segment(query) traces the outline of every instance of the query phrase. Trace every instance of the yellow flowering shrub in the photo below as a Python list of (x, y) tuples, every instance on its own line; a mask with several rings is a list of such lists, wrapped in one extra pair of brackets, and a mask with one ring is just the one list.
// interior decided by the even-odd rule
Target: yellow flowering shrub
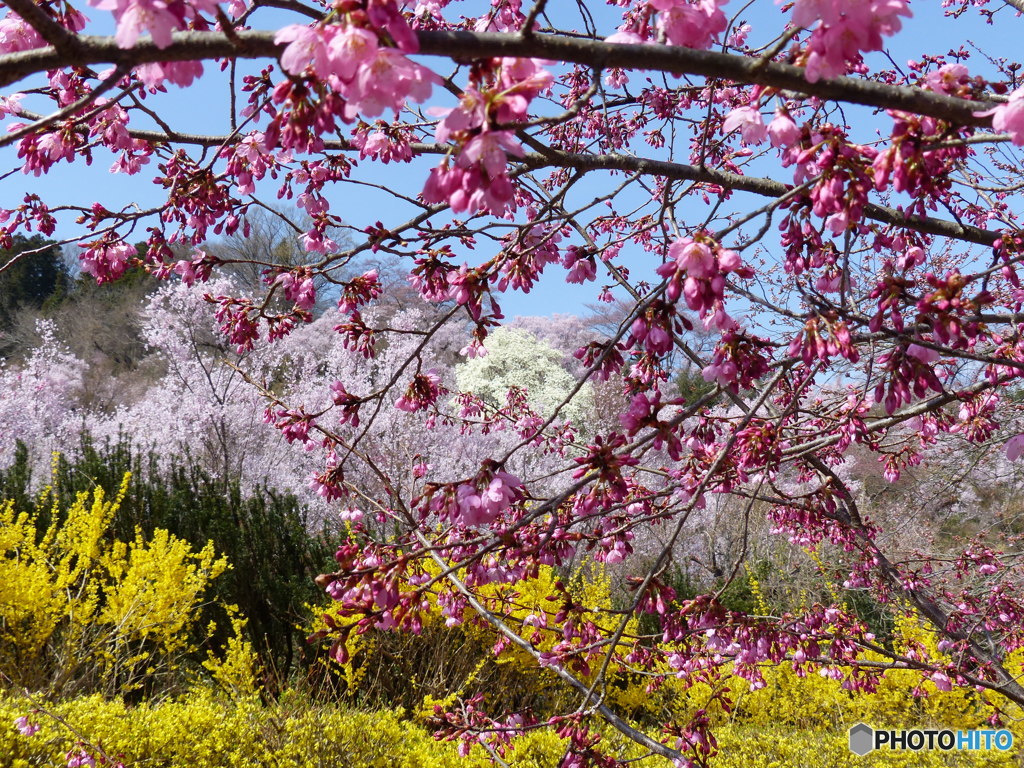
[[(492, 764), (479, 746), (463, 758), (453, 743), (435, 740), (427, 729), (405, 719), (401, 710), (358, 711), (337, 706), (317, 705), (295, 694), (285, 695), (279, 703), (265, 705), (253, 696), (231, 701), (201, 687), (178, 699), (129, 707), (122, 700), (88, 696), (49, 705), (29, 716), (41, 729), (31, 737), (20, 734), (13, 719), (29, 713), (31, 705), (22, 697), (0, 695), (0, 763), (9, 768), (64, 765), (67, 751), (83, 746), (94, 758), (104, 756), (129, 768), (160, 766), (167, 768), (483, 768)], [(845, 731), (754, 726), (733, 723), (715, 729), (721, 752), (709, 762), (709, 768), (1007, 768), (1019, 765), (1015, 754), (995, 752), (873, 752), (861, 758), (848, 751)], [(517, 736), (503, 760), (512, 768), (553, 768), (560, 763), (568, 744), (548, 729)], [(644, 750), (617, 733), (605, 730), (601, 751), (640, 768), (667, 768), (669, 762), (659, 757), (643, 758)]]
[[(102, 488), (79, 495), (63, 510), (57, 495), (48, 489), (41, 494), (35, 511), (17, 510), (12, 501), (0, 502), (0, 673), (14, 685), (54, 695), (94, 691), (125, 693), (174, 672), (181, 657), (189, 650), (190, 630), (212, 581), (228, 567), (226, 559), (216, 557), (211, 544), (196, 553), (189, 544), (160, 529), (147, 541), (139, 534), (130, 542), (112, 540), (109, 529), (130, 477), (126, 476), (114, 499), (108, 499)], [(38, 516), (47, 506), (51, 523), (42, 531)]]
[[(794, 766), (924, 766), (1016, 766), (1016, 758), (1003, 752), (877, 752), (861, 758), (848, 751), (847, 728), (860, 721), (877, 727), (974, 729), (988, 727), (987, 695), (963, 687), (944, 692), (913, 670), (886, 670), (873, 694), (853, 693), (843, 688), (842, 682), (820, 675), (811, 667), (801, 675), (788, 663), (763, 666), (764, 686), (753, 691), (746, 680), (732, 674), (730, 663), (723, 666), (712, 683), (678, 680), (666, 665), (667, 680), (652, 689), (649, 677), (610, 676), (606, 700), (636, 725), (658, 737), (654, 723), (670, 719), (685, 723), (696, 710), (708, 708), (721, 749), (710, 768), (752, 768)], [(464, 666), (461, 676), (444, 696), (427, 693), (413, 712), (422, 723), (432, 715), (434, 705), (448, 706), (471, 694), (493, 669), (516, 669), (519, 684), (536, 685), (537, 699), (552, 704), (568, 704), (575, 699), (561, 689), (545, 700), (541, 672), (524, 651), (506, 651), (495, 661), (489, 649), (495, 638), (489, 629), (470, 623), (442, 630), (452, 653), (466, 653), (466, 638), (477, 638), (475, 664)], [(516, 585), (514, 593), (501, 586), (489, 587), (484, 595), (489, 607), (517, 628), (532, 611), (554, 612), (546, 597), (556, 573), (548, 568), (533, 582)], [(515, 739), (515, 752), (505, 758), (512, 766), (556, 765), (565, 745), (551, 732), (537, 732)], [(909, 612), (894, 619), (892, 647), (899, 654), (917, 646), (933, 658), (941, 658), (936, 635)], [(611, 589), (603, 570), (572, 580), (570, 592), (583, 605), (605, 607), (611, 603)], [(388, 639), (385, 633), (351, 638), (351, 659), (344, 667), (355, 675)], [(710, 704), (714, 688), (729, 687), (735, 706), (730, 713)], [(1015, 733), (1016, 744), (1024, 743), (1024, 728), (1018, 726), (1011, 708), (1006, 726)], [(439, 611), (425, 620), (425, 630), (444, 621)], [(867, 664), (885, 661), (881, 655), (865, 652), (860, 656)], [(551, 636), (544, 636), (536, 646), (543, 651), (551, 646)], [(639, 758), (627, 745), (612, 751)], [(755, 600), (763, 600), (753, 578), (751, 588)], [(1010, 661), (1010, 669), (1021, 672), (1019, 658)], [(616, 742), (614, 734), (606, 732), (606, 746)]]
[[(377, 631), (348, 637), (349, 662), (335, 666), (343, 686), (363, 710), (317, 703), (291, 690), (274, 703), (262, 700), (255, 652), (244, 636), (245, 618), (228, 610), (233, 636), (219, 655), (210, 653), (204, 665), (210, 684), (192, 683), (183, 695), (127, 703), (123, 696), (154, 676), (171, 670), (189, 647), (191, 627), (210, 584), (228, 565), (207, 546), (198, 552), (164, 531), (128, 542), (110, 539), (109, 525), (120, 496), (109, 499), (101, 491), (79, 496), (63, 511), (51, 494), (42, 496), (54, 523), (39, 531), (39, 511), (17, 511), (10, 502), (0, 506), (0, 671), (15, 683), (39, 692), (29, 697), (0, 690), (0, 767), (65, 766), (68, 752), (80, 748), (126, 767), (209, 768), (407, 768), (491, 765), (486, 752), (478, 745), (461, 757), (456, 744), (433, 739), (429, 723), (436, 703), (446, 707), (484, 690), (490, 704), (514, 704), (517, 695), (540, 705), (537, 712), (570, 710), (579, 700), (522, 650), (511, 649), (495, 658), (493, 631), (471, 620), (448, 628), (433, 593), (425, 595), (431, 607), (421, 637)], [(713, 687), (728, 686), (736, 706), (731, 712), (709, 708), (720, 749), (708, 768), (793, 768), (819, 766), (890, 768), (1011, 768), (1018, 758), (1005, 752), (875, 752), (860, 758), (848, 751), (846, 729), (855, 722), (899, 728), (940, 727), (967, 729), (985, 727), (987, 694), (961, 689), (943, 692), (911, 670), (887, 670), (873, 694), (851, 694), (836, 681), (811, 672), (801, 677), (787, 664), (763, 667), (764, 686), (755, 690), (724, 666), (717, 679), (693, 683), (668, 675), (664, 683), (652, 689), (647, 678), (614, 672), (607, 681), (605, 700), (657, 739), (659, 721), (685, 722), (712, 699)], [(539, 632), (538, 649), (549, 650), (555, 641), (557, 603), (549, 600), (559, 574), (545, 567), (535, 579), (514, 586), (492, 585), (482, 590), (481, 600), (526, 638), (534, 637), (532, 617), (545, 617), (551, 629)], [(503, 760), (513, 768), (546, 768), (560, 764), (568, 743), (544, 728), (517, 736)], [(597, 622), (612, 603), (611, 581), (601, 567), (567, 578), (565, 588), (573, 603), (584, 607), (577, 620)], [(892, 644), (899, 653), (914, 646), (939, 659), (935, 635), (908, 615), (896, 618)], [(668, 764), (604, 726), (601, 751), (644, 768)], [(1019, 711), (1008, 711), (1011, 729), (1018, 744), (1024, 743)], [(40, 730), (24, 736), (13, 721), (27, 715)], [(369, 686), (390, 673), (398, 696)], [(397, 701), (404, 695), (407, 708), (377, 709), (365, 702)], [(1022, 673), (1020, 652), (1008, 661), (1011, 671)], [(74, 695), (90, 689), (107, 695)], [(883, 660), (865, 652), (865, 662)], [(762, 601), (755, 581), (752, 596)]]
[[(258, 679), (259, 657), (244, 633), (247, 619), (236, 614), (232, 606), (227, 606), (231, 618), (232, 634), (228, 639), (220, 656), (209, 650), (207, 659), (202, 665), (210, 675), (212, 682), (224, 693), (234, 700), (253, 696), (259, 693), (262, 687)], [(214, 627), (210, 627), (209, 634), (212, 634)]]
[(81, 740), (85, 749), (98, 761), (103, 756), (127, 766), (161, 766), (191, 768), (470, 768), (487, 764), (480, 754), (461, 759), (454, 744), (435, 741), (426, 730), (406, 722), (398, 710), (360, 711), (314, 705), (305, 700), (268, 705), (251, 696), (232, 701), (201, 687), (178, 699), (129, 707), (120, 699), (108, 700), (93, 695), (52, 704), (37, 702), (43, 710), (28, 715), (41, 729), (31, 736), (21, 735), (13, 720), (29, 713), (32, 705), (22, 697), (0, 695), (0, 763), (7, 768), (65, 765), (65, 754)]
[[(436, 591), (428, 590), (423, 596), (430, 608), (424, 614), (420, 635), (377, 631), (348, 635), (345, 642), (348, 660), (341, 664), (325, 659), (321, 661), (338, 677), (340, 689), (354, 702), (401, 704), (423, 721), (433, 715), (435, 705), (446, 707), (459, 698), (467, 698), (483, 691), (489, 709), (515, 708), (543, 701), (543, 711), (564, 709), (574, 697), (551, 671), (539, 667), (534, 657), (512, 644), (495, 656), (496, 634), (467, 606), (462, 623), (449, 627), (438, 604)], [(612, 607), (612, 582), (602, 566), (596, 564), (563, 580), (554, 568), (541, 566), (537, 576), (514, 585), (488, 584), (476, 591), (483, 604), (527, 640), (539, 635), (535, 648), (549, 652), (562, 636), (555, 617), (561, 605), (546, 598), (557, 593), (555, 582), (564, 580), (564, 589), (574, 603), (583, 607), (576, 620), (608, 623), (607, 610)], [(316, 609), (310, 633), (328, 629), (322, 615), (333, 613), (333, 602)], [(430, 560), (423, 566), (428, 575), (437, 576), (441, 569)], [(548, 629), (535, 627), (537, 619), (542, 618)], [(613, 671), (608, 679), (618, 685), (617, 673)], [(627, 632), (635, 631), (635, 620), (629, 621)], [(335, 622), (343, 626), (348, 619), (336, 618)]]

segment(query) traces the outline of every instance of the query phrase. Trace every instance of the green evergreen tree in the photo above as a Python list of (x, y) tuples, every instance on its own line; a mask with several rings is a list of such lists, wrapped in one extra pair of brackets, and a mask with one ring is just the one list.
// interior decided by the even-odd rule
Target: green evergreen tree
[(13, 326), (19, 313), (26, 310), (39, 311), (46, 304), (59, 300), (68, 293), (72, 283), (67, 266), (62, 258), (60, 247), (54, 242), (37, 235), (29, 237), (17, 235), (9, 248), (0, 250), (0, 353), (5, 351), (6, 343), (3, 338)]

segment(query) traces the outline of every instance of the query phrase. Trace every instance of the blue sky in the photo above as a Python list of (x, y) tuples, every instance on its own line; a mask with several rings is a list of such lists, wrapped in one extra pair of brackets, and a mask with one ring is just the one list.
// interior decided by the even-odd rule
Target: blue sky
[[(97, 152), (93, 166), (59, 164), (47, 176), (37, 178), (16, 173), (5, 179), (0, 191), (0, 206), (9, 207), (18, 204), (26, 192), (35, 192), (52, 204), (62, 202), (88, 205), (97, 199), (111, 209), (134, 202), (144, 207), (160, 203), (162, 190), (151, 182), (150, 165), (136, 178), (106, 172), (113, 158), (105, 152)], [(1002, 31), (1012, 24), (1024, 28), (1024, 22), (1005, 12), (998, 30), (983, 23), (973, 11), (954, 23), (941, 19), (938, 2), (912, 2), (917, 16), (906, 23), (904, 31), (892, 41), (892, 58), (901, 66), (909, 57), (921, 54), (915, 47), (927, 40), (929, 53), (944, 53), (969, 39), (984, 41), (984, 47), (994, 54), (1012, 55), (1016, 36)], [(148, 100), (176, 130), (190, 132), (222, 132), (227, 122), (226, 75), (208, 62), (207, 73), (200, 85), (187, 90), (173, 88)], [(586, 303), (595, 301), (599, 285), (566, 285), (562, 268), (552, 266), (542, 283), (530, 294), (506, 293), (500, 300), (506, 315), (570, 313), (582, 313)], [(363, 186), (341, 185), (331, 193), (332, 210), (354, 226), (362, 228), (382, 218), (386, 223), (402, 221), (406, 216), (394, 199), (382, 191)], [(375, 184), (391, 186), (409, 195), (416, 192), (433, 160), (429, 159), (410, 165), (374, 166), (367, 164), (362, 177)], [(780, 14), (771, 0), (758, 0), (745, 15), (753, 26), (752, 41), (780, 27)], [(593, 2), (609, 32), (614, 31), (618, 10)], [(97, 26), (91, 31), (107, 32), (113, 29), (108, 14), (102, 10), (88, 9)], [(56, 235), (68, 238), (83, 230), (65, 216)], [(634, 255), (643, 262), (634, 267), (642, 272), (654, 269), (651, 257), (637, 248)], [(16, 166), (17, 161), (11, 148), (0, 152), (0, 168)], [(438, 89), (428, 105), (451, 106), (453, 99)], [(981, 58), (976, 56), (969, 64), (971, 71), (985, 74)], [(581, 193), (592, 195), (601, 188), (597, 178)], [(269, 187), (264, 187), (260, 197), (272, 203), (275, 196)], [(272, 18), (267, 16), (257, 27), (267, 28)], [(739, 3), (726, 6), (727, 13), (737, 11)], [(436, 66), (444, 63), (435, 59), (425, 62)], [(482, 258), (479, 253), (467, 254), (467, 258)]]

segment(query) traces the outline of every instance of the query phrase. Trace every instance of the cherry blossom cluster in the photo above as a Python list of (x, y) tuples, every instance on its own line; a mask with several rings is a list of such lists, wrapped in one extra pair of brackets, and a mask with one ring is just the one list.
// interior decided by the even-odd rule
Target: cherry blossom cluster
[(908, 0), (870, 0), (864, 3), (851, 0), (798, 0), (793, 6), (792, 20), (798, 27), (814, 28), (806, 46), (806, 78), (812, 83), (823, 77), (833, 77), (844, 74), (853, 66), (860, 63), (862, 53), (883, 50), (883, 37), (891, 36), (900, 31), (902, 24), (901, 17), (911, 17)]
[(185, 2), (181, 0), (171, 3), (165, 3), (154, 0), (90, 0), (90, 5), (113, 13), (117, 23), (115, 39), (119, 47), (127, 49), (133, 47), (143, 32), (147, 32), (159, 48), (166, 48), (172, 43), (172, 32), (188, 28), (191, 22), (198, 22), (205, 27), (205, 22), (200, 14), (213, 14), (217, 9), (217, 4), (208, 0), (199, 0), (195, 2)]
[[(311, 76), (330, 83), (340, 101), (332, 113), (349, 123), (358, 115), (377, 117), (390, 109), (397, 116), (408, 100), (424, 101), (440, 79), (429, 70), (409, 60), (403, 52), (414, 53), (419, 46), (403, 16), (398, 13), (394, 0), (371, 2), (365, 11), (358, 2), (342, 3), (337, 9), (340, 23), (318, 24), (311, 26), (292, 25), (279, 30), (274, 42), (287, 44), (281, 56), (281, 67), (294, 77)], [(379, 36), (383, 31), (392, 36), (400, 50), (380, 45)], [(284, 81), (279, 88), (295, 88)]]
[(640, 43), (653, 38), (668, 44), (700, 49), (708, 49), (726, 28), (728, 22), (721, 7), (726, 2), (719, 0), (647, 0), (628, 14), (626, 22), (616, 33), (608, 38), (608, 42), (627, 43)]
[(669, 260), (656, 269), (657, 273), (667, 280), (666, 298), (672, 303), (683, 297), (689, 309), (699, 314), (707, 328), (715, 328), (722, 331), (737, 330), (738, 324), (725, 310), (724, 299), (726, 282), (730, 273), (743, 277), (752, 277), (752, 271), (743, 264), (738, 253), (724, 248), (705, 235), (699, 234), (695, 237), (685, 237), (673, 242), (668, 251)]
[(453, 162), (447, 160), (432, 170), (422, 193), (423, 200), (433, 203), (448, 202), (454, 212), (485, 210), (500, 216), (514, 206), (514, 187), (507, 173), (508, 155), (522, 157), (524, 152), (511, 127), (527, 119), (531, 100), (550, 88), (553, 78), (540, 61), (533, 59), (504, 58), (494, 60), (487, 66), (479, 68), (476, 82), (463, 92), (458, 106), (450, 111), (438, 124), (435, 135), (437, 141), (444, 144), (454, 142), (458, 149)]
[(442, 392), (439, 377), (433, 372), (419, 373), (414, 376), (406, 391), (394, 404), (397, 409), (408, 412), (413, 412), (427, 408), (435, 403)]

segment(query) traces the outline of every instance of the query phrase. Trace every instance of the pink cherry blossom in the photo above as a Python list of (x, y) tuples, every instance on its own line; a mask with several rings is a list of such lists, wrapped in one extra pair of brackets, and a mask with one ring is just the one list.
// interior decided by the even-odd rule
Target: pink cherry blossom
[(566, 280), (568, 283), (579, 284), (595, 280), (597, 273), (597, 266), (594, 256), (575, 246), (570, 246), (566, 251), (562, 259), (562, 266), (569, 270)]
[(947, 692), (952, 690), (952, 686), (951, 681), (948, 675), (942, 672), (936, 671), (931, 675), (930, 679), (936, 686), (937, 690)]
[(0, 97), (0, 116), (13, 115), (19, 114), (21, 109), (20, 103), (26, 94), (18, 93), (7, 96)]
[(310, 26), (294, 24), (282, 28), (275, 34), (274, 42), (278, 44), (287, 43), (280, 59), (284, 70), (295, 75), (300, 75), (309, 68), (316, 72), (327, 73), (332, 67), (332, 59), (329, 43), (334, 27)]
[(357, 523), (363, 520), (364, 516), (364, 512), (362, 510), (355, 508), (348, 509), (343, 509), (338, 512), (338, 516), (343, 522), (352, 523)]
[(160, 48), (165, 48), (171, 44), (172, 32), (179, 27), (179, 19), (160, 1), (135, 0), (122, 10), (118, 19), (116, 41), (121, 48), (132, 48), (143, 30), (149, 31), (156, 45)]
[(33, 28), (17, 15), (9, 12), (0, 22), (0, 53), (10, 53), (44, 47), (48, 44)]
[(907, 348), (907, 354), (912, 356), (923, 362), (928, 364), (936, 362), (940, 359), (939, 353), (935, 350), (929, 347), (924, 347), (912, 342)]
[(285, 298), (293, 303), (299, 308), (308, 311), (314, 307), (316, 300), (316, 293), (312, 276), (306, 269), (282, 273), (274, 282), (284, 290)]
[(79, 246), (86, 251), (79, 256), (82, 270), (96, 278), (98, 283), (116, 280), (123, 275), (128, 265), (128, 261), (136, 256), (136, 249), (126, 243), (110, 243), (99, 242), (88, 245)]
[(1022, 455), (1024, 455), (1024, 434), (1020, 434), (1009, 439), (1005, 444), (1004, 449), (1007, 459), (1011, 461), (1016, 461)]
[(767, 129), (768, 136), (772, 146), (778, 148), (787, 148), (793, 146), (799, 140), (800, 130), (786, 111), (778, 110)]
[(969, 73), (967, 67), (960, 63), (944, 64), (938, 69), (928, 73), (925, 77), (925, 86), (932, 90), (943, 93), (954, 94), (967, 84)]
[(454, 212), (484, 210), (503, 215), (513, 201), (514, 190), (506, 172), (508, 154), (521, 156), (523, 152), (521, 145), (515, 140), (511, 131), (488, 131), (473, 136), (466, 144), (453, 166), (443, 165), (433, 170), (422, 193), (424, 201), (437, 203), (449, 201)]
[(793, 7), (792, 18), (795, 25), (814, 29), (807, 46), (806, 78), (810, 82), (816, 82), (823, 77), (832, 77), (846, 73), (850, 64), (859, 61), (862, 52), (882, 50), (884, 36), (891, 36), (902, 28), (901, 17), (912, 16), (907, 0), (797, 0)]
[(715, 272), (715, 258), (709, 246), (705, 243), (695, 241), (688, 238), (684, 238), (673, 242), (669, 249), (669, 256), (675, 259), (676, 268), (684, 271), (686, 275), (696, 278), (708, 278)]
[(333, 34), (329, 42), (329, 54), (330, 64), (323, 68), (313, 68), (320, 73), (331, 72), (347, 82), (355, 78), (358, 70), (365, 66), (371, 66), (379, 47), (377, 37), (369, 30), (351, 25), (346, 25)]
[(491, 105), (496, 119), (503, 123), (527, 120), (529, 104), (540, 94), (550, 92), (554, 77), (547, 67), (550, 62), (532, 58), (520, 58), (509, 57), (501, 59), (497, 87), (498, 91)]
[(1017, 146), (1024, 146), (1024, 88), (1019, 88), (1010, 93), (1008, 103), (1000, 105), (988, 111), (976, 113), (977, 117), (992, 116), (992, 125), (994, 130), (1001, 133), (1008, 133), (1013, 144)]
[(647, 41), (644, 38), (635, 32), (629, 29), (621, 29), (606, 38), (604, 42), (620, 44), (641, 44)]
[(67, 768), (93, 768), (96, 764), (95, 758), (82, 748), (78, 748), (68, 752), (66, 756)]
[(745, 106), (732, 110), (723, 122), (722, 131), (727, 134), (739, 129), (744, 142), (750, 144), (760, 144), (769, 136), (769, 130), (764, 124), (760, 112), (755, 107)]
[(135, 71), (141, 81), (151, 90), (155, 90), (161, 87), (167, 81), (180, 87), (188, 87), (203, 74), (203, 68), (201, 63), (197, 61), (180, 61), (178, 62), (152, 62), (138, 66)]
[(423, 102), (431, 95), (433, 85), (441, 82), (440, 77), (424, 67), (413, 62), (396, 50), (388, 48), (379, 48), (368, 62), (359, 68), (351, 81), (341, 83), (340, 92), (350, 101), (346, 113), (353, 118), (358, 112), (368, 117), (375, 117), (390, 109), (397, 116), (407, 101)]
[(522, 480), (504, 471), (496, 471), (489, 482), (482, 488), (475, 483), (463, 483), (458, 486), (455, 493), (456, 512), (453, 518), (457, 524), (467, 527), (477, 527), (490, 525), (518, 497), (518, 490), (522, 485)]
[(24, 736), (31, 737), (40, 730), (40, 725), (30, 720), (29, 716), (22, 716), (15, 719), (14, 724), (18, 731)]
[[(141, 34), (148, 31), (158, 48), (165, 48), (170, 45), (174, 31), (184, 28), (187, 17), (194, 15), (197, 9), (184, 3), (172, 4), (159, 0), (89, 0), (91, 5), (100, 9), (112, 11), (117, 21), (117, 27), (115, 39), (119, 47), (126, 49), (134, 46)], [(214, 6), (206, 2), (193, 4), (204, 10), (212, 10)]]
[(432, 371), (422, 374), (415, 374), (405, 393), (394, 403), (397, 409), (411, 413), (431, 406), (436, 402), (441, 393), (440, 378)]
[(475, 136), (466, 143), (457, 161), (457, 165), (467, 169), (477, 165), (484, 170), (489, 177), (496, 178), (504, 174), (508, 163), (507, 155), (522, 156), (524, 153), (522, 147), (516, 139), (511, 131), (486, 131)]
[(719, 34), (726, 30), (727, 20), (720, 6), (724, 4), (724, 0), (648, 0), (648, 4), (658, 11), (657, 26), (669, 44), (698, 49), (709, 48)]

